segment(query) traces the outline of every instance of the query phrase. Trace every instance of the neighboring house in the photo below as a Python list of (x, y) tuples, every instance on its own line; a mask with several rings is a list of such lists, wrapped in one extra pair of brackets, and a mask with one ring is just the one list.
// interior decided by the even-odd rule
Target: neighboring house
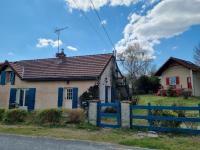
[(167, 89), (170, 86), (174, 87), (176, 89), (181, 89), (191, 91), (193, 96), (200, 96), (200, 67), (192, 63), (192, 62), (176, 58), (170, 57), (167, 61), (155, 74), (156, 76), (160, 76), (161, 82), (163, 89)]
[[(117, 65), (115, 58), (112, 54), (104, 54), (81, 56), (70, 57), (66, 57), (63, 51), (57, 54), (55, 58), (32, 60), (27, 60), (12, 62), (7, 61), (1, 65), (0, 70), (0, 107), (8, 108), (10, 106), (17, 103), (20, 107), (31, 110), (36, 109), (55, 108), (59, 107), (68, 108), (75, 108), (79, 107), (79, 97), (92, 86), (98, 85), (99, 89), (99, 99), (102, 101), (109, 102), (118, 98), (120, 94), (121, 89), (119, 88), (124, 88), (125, 83), (125, 79), (120, 72)], [(121, 93), (124, 94), (127, 96), (127, 93)]]

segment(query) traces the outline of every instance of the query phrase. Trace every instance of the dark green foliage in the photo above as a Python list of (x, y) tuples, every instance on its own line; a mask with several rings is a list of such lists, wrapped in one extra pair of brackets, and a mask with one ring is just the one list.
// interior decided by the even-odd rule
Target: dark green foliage
[(55, 125), (59, 124), (62, 118), (62, 110), (58, 109), (48, 109), (40, 111), (39, 111), (36, 116), (36, 122), (41, 125)]
[[(153, 116), (158, 116), (173, 117), (185, 117), (186, 115), (185, 116), (185, 111), (177, 110), (172, 111), (166, 110), (153, 110), (152, 113)], [(174, 121), (158, 120), (153, 120), (152, 123), (154, 126), (167, 127), (172, 128), (176, 128), (181, 127), (179, 126), (183, 123), (180, 121)], [(179, 106), (181, 105), (174, 104), (171, 106)]]
[(5, 111), (4, 120), (5, 123), (11, 124), (16, 123), (20, 123), (25, 122), (26, 118), (28, 114), (29, 113), (25, 110), (17, 109), (13, 109)]
[(2, 121), (5, 113), (5, 109), (0, 109), (0, 121)]
[(80, 96), (80, 100), (91, 100), (98, 99), (99, 95), (99, 89), (97, 85), (93, 85), (95, 86), (92, 86), (85, 92)]
[(184, 99), (188, 99), (189, 97), (190, 95), (191, 97), (192, 92), (190, 91), (183, 91), (182, 94)]
[(172, 86), (171, 86), (167, 89), (166, 94), (168, 97), (175, 97), (176, 96), (176, 92)]
[(93, 85), (95, 86), (92, 86), (79, 97), (81, 105), (81, 108), (86, 109), (87, 109), (89, 104), (88, 103), (89, 100), (94, 100), (99, 98), (99, 90), (98, 85)]
[(106, 113), (116, 113), (117, 111), (115, 107), (108, 107), (103, 111)]
[(152, 76), (151, 77), (143, 75), (144, 76), (142, 76), (138, 79), (136, 80), (135, 85), (136, 93), (139, 94), (143, 94), (156, 93), (160, 87), (160, 79), (158, 77)]

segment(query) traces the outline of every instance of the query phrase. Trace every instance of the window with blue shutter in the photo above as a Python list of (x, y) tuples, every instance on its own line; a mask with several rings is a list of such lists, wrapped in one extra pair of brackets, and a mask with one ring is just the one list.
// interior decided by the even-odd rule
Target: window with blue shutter
[(10, 81), (11, 85), (14, 85), (15, 83), (15, 72), (13, 71), (11, 72), (10, 73)]
[(78, 88), (73, 88), (73, 92), (72, 101), (72, 108), (74, 109), (78, 107)]
[(1, 85), (5, 85), (6, 81), (6, 73), (7, 72), (3, 71), (1, 73), (1, 82), (0, 80)]
[(62, 107), (63, 103), (63, 93), (64, 89), (62, 88), (58, 88), (58, 107)]
[(9, 108), (13, 108), (15, 106), (16, 100), (16, 95), (17, 89), (13, 88), (11, 88), (10, 91), (9, 105)]

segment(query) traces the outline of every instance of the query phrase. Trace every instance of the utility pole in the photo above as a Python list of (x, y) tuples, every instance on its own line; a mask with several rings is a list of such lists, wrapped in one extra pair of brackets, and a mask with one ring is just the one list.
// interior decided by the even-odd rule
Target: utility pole
[(60, 35), (61, 31), (65, 30), (69, 27), (65, 26), (67, 27), (60, 28), (56, 28), (54, 32), (57, 34), (58, 48), (58, 52), (59, 54), (60, 45), (59, 41), (60, 39)]

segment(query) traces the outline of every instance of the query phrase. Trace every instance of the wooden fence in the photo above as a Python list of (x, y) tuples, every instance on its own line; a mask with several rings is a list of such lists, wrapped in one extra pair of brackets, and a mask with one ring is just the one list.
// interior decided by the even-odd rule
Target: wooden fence
[[(163, 121), (168, 121), (185, 122), (200, 123), (200, 103), (198, 106), (194, 107), (190, 107), (168, 106), (153, 106), (149, 103), (147, 106), (143, 105), (130, 105), (130, 127), (132, 128), (143, 129), (147, 129), (152, 131), (165, 132), (178, 132), (194, 134), (200, 134), (200, 129), (182, 128), (178, 128), (164, 127), (154, 126), (152, 123), (152, 121), (158, 120)], [(199, 115), (198, 117), (182, 117), (164, 116), (156, 116), (152, 114), (152, 110), (163, 110), (182, 111), (198, 111)], [(133, 119), (143, 119), (148, 121), (148, 125), (139, 125), (133, 124)], [(147, 110), (149, 114), (145, 115), (136, 115), (132, 112), (135, 110), (139, 110)]]

